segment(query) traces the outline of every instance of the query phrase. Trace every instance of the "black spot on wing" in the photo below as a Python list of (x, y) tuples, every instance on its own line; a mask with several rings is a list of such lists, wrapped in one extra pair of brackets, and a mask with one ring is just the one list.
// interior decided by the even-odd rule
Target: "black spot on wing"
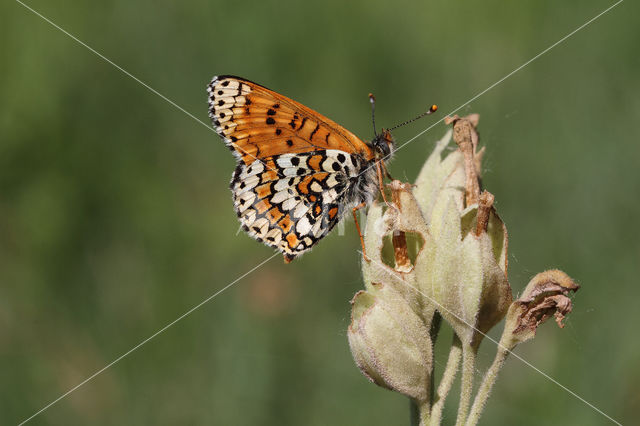
[(314, 138), (313, 137), (317, 131), (318, 131), (320, 127), (318, 123), (315, 128), (312, 132), (309, 137), (310, 140)]

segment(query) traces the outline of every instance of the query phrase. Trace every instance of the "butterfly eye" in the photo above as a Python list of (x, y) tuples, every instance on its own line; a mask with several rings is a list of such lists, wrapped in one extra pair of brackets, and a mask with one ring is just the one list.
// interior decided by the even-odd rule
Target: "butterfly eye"
[(386, 130), (383, 132), (383, 136), (386, 143), (387, 141), (387, 144), (394, 144), (394, 141), (392, 136), (390, 132)]

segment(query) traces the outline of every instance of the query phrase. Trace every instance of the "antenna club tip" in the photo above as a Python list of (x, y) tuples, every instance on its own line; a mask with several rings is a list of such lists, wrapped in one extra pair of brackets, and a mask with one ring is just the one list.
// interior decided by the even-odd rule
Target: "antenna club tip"
[(371, 93), (368, 94), (369, 99), (371, 102), (375, 102), (375, 96)]
[(435, 104), (434, 104), (430, 107), (429, 112), (430, 113), (432, 113), (437, 111), (438, 110), (438, 106)]

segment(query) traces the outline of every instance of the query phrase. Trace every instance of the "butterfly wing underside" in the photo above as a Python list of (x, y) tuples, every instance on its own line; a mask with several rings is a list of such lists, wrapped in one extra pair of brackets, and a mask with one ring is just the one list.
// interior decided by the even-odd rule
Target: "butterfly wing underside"
[(301, 153), (325, 149), (336, 149), (351, 153), (357, 153), (369, 160), (374, 156), (369, 146), (348, 130), (324, 116), (295, 101), (257, 84), (238, 77), (220, 76), (214, 78), (208, 87), (209, 97), (209, 113), (217, 132), (232, 150), (245, 164), (285, 152)]
[(371, 148), (352, 133), (336, 123), (299, 103), (250, 81), (236, 77), (224, 76), (214, 78), (209, 86), (209, 112), (215, 129), (239, 160), (231, 184), (235, 208), (243, 229), (256, 239), (281, 251), (288, 262), (309, 249), (329, 232), (339, 220), (345, 207), (352, 202), (354, 181), (373, 156)]

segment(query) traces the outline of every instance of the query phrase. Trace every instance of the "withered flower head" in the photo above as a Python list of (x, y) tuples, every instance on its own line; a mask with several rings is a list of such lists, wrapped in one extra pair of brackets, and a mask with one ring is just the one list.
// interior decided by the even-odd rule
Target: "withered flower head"
[(505, 346), (511, 348), (534, 337), (539, 326), (552, 316), (554, 316), (559, 327), (564, 328), (563, 319), (572, 309), (572, 303), (569, 294), (578, 290), (579, 286), (565, 273), (559, 270), (549, 270), (538, 274), (531, 280), (520, 298), (512, 303), (507, 314), (506, 324), (503, 338)]

